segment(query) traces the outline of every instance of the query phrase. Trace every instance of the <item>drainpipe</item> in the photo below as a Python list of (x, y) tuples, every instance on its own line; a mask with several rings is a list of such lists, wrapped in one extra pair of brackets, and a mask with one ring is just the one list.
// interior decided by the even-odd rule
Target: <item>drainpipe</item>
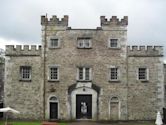
[(43, 57), (44, 55), (43, 63), (43, 67), (44, 65), (43, 69), (44, 67), (43, 72), (44, 73), (43, 80), (44, 78), (43, 83), (43, 118), (45, 121), (45, 88), (46, 84), (45, 86), (46, 82), (45, 81), (46, 75), (45, 71), (46, 73), (46, 51), (47, 43), (47, 39), (46, 35), (48, 34), (46, 34), (47, 28), (47, 22), (48, 24), (47, 19), (47, 13), (46, 15), (46, 20), (44, 24), (45, 24), (45, 28), (44, 32), (45, 30), (44, 39), (44, 54)]

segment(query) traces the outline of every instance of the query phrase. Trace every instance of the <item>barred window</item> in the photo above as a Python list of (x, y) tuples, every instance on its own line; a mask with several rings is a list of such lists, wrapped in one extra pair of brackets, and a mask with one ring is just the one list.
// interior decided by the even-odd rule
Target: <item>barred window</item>
[(78, 70), (78, 80), (87, 81), (91, 80), (91, 68), (87, 67), (79, 67)]
[(139, 68), (138, 71), (138, 79), (141, 80), (147, 80), (147, 68)]
[(110, 68), (110, 80), (118, 80), (118, 68)]
[(21, 66), (20, 69), (21, 79), (24, 80), (30, 80), (31, 78), (31, 67), (29, 66)]
[(109, 44), (110, 42), (109, 46), (112, 48), (117, 48), (118, 46), (118, 39), (110, 39)]
[(50, 69), (50, 80), (59, 80), (59, 73), (58, 69), (59, 71), (58, 67), (50, 67), (49, 71)]

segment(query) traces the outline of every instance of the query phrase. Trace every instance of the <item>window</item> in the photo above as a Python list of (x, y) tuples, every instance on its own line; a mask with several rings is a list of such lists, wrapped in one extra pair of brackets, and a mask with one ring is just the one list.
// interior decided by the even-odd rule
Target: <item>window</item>
[(50, 39), (50, 48), (59, 48), (60, 45), (58, 44), (60, 44), (59, 39)]
[(54, 67), (50, 67), (49, 70), (49, 80), (54, 81), (60, 80), (59, 79), (59, 68), (56, 66), (52, 66)]
[(29, 66), (21, 66), (20, 68), (21, 80), (31, 80), (31, 67)]
[(78, 38), (78, 48), (91, 48), (91, 38)]
[(109, 43), (109, 47), (112, 48), (118, 48), (118, 39), (110, 39)]
[(57, 100), (57, 97), (54, 96), (50, 97), (49, 101), (50, 100), (52, 102), (57, 102), (58, 98)]
[(90, 81), (91, 79), (91, 68), (87, 67), (79, 67), (78, 70), (78, 80), (85, 81)]
[(148, 69), (146, 68), (139, 68), (138, 71), (138, 79), (141, 80), (148, 80)]
[(110, 80), (113, 81), (118, 81), (119, 80), (118, 75), (119, 75), (118, 72), (118, 68), (117, 67), (113, 67), (111, 68), (110, 69)]

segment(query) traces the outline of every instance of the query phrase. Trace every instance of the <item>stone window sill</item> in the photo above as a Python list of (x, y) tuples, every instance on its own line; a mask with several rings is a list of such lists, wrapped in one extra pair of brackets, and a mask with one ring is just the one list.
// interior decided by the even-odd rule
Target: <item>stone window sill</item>
[(144, 83), (149, 82), (149, 80), (145, 80), (147, 79), (143, 80), (138, 80)]
[(61, 49), (61, 47), (49, 47), (49, 49)]
[(93, 80), (77, 80), (77, 82), (91, 82)]
[(92, 49), (92, 47), (87, 48), (85, 47), (77, 47), (77, 49)]
[(32, 80), (30, 79), (21, 79), (18, 81), (23, 82), (32, 82)]
[(109, 49), (118, 50), (122, 49), (119, 47), (109, 47)]
[(48, 82), (60, 82), (60, 80), (48, 80)]
[(122, 81), (118, 80), (110, 80), (107, 82), (114, 83), (120, 83)]

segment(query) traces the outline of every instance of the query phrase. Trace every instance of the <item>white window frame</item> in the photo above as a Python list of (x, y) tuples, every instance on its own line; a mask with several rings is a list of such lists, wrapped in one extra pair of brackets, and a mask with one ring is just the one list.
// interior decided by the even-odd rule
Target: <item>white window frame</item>
[[(20, 66), (20, 79), (22, 80), (26, 80), (24, 81), (28, 80), (26, 81), (31, 80), (32, 68), (31, 66)], [(29, 78), (23, 78), (23, 68), (29, 68)]]
[[(77, 47), (80, 48), (92, 48), (92, 39), (88, 37), (86, 38), (87, 37), (83, 38), (78, 38), (77, 41)], [(85, 40), (89, 40), (88, 43), (89, 41), (89, 46), (86, 46), (86, 42), (88, 42)], [(82, 46), (80, 46), (80, 43), (82, 43)]]
[[(80, 81), (91, 81), (92, 79), (92, 68), (90, 67), (78, 67), (77, 70), (77, 80)], [(83, 79), (79, 79), (79, 74), (80, 76), (79, 72), (80, 74), (79, 69), (82, 68), (83, 68)], [(89, 68), (89, 80), (86, 80), (86, 75), (85, 71), (86, 73), (86, 68)]]
[[(108, 47), (111, 48), (116, 48), (114, 49), (119, 48), (120, 48), (120, 46), (119, 39), (117, 38), (109, 38), (108, 43)], [(116, 47), (112, 47), (111, 45), (111, 41), (112, 39), (116, 39), (117, 41), (117, 46)]]
[[(109, 81), (120, 81), (120, 68), (117, 66), (110, 66), (109, 69), (108, 77)], [(111, 70), (112, 68), (116, 68), (117, 70), (117, 79), (111, 79)]]
[[(59, 67), (58, 65), (51, 65), (53, 66), (49, 66), (48, 71), (48, 80), (51, 81), (59, 81), (60, 80)], [(51, 79), (51, 70), (50, 72), (51, 68), (57, 68), (57, 79)]]
[[(137, 70), (137, 80), (142, 81), (149, 81), (149, 69), (146, 67), (139, 67)], [(146, 78), (144, 79), (139, 79), (139, 69), (142, 68), (146, 69)]]
[[(49, 48), (60, 48), (60, 44), (61, 42), (59, 38), (55, 37), (51, 37), (49, 41)], [(51, 43), (53, 39), (54, 41), (54, 39), (58, 40), (58, 46), (52, 46)]]

